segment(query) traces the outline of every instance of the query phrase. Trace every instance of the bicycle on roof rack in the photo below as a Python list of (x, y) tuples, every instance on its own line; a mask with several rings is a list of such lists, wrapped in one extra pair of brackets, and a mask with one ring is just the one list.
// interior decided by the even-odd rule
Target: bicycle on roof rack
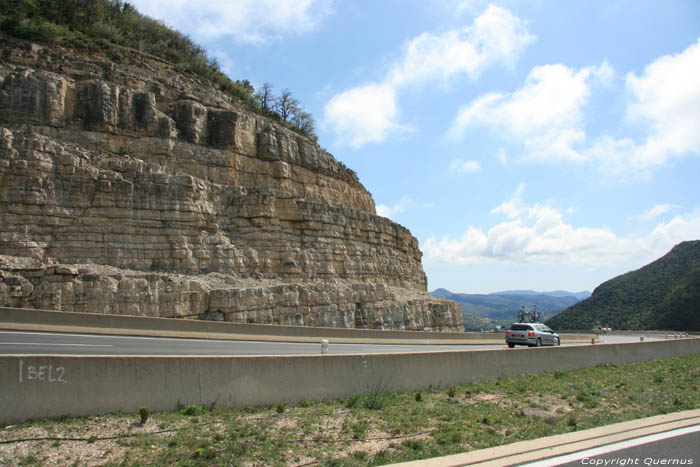
[(525, 306), (521, 306), (518, 315), (518, 322), (523, 323), (535, 323), (539, 322), (542, 316), (536, 309), (536, 305), (533, 305), (530, 310), (526, 310)]

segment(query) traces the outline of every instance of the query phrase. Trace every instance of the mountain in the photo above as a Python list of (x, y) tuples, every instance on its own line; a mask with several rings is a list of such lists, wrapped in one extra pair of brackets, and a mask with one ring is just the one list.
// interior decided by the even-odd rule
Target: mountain
[(547, 295), (551, 296), (560, 297), (572, 296), (580, 300), (586, 299), (591, 296), (591, 291), (571, 292), (559, 290), (547, 292), (539, 292), (532, 290), (506, 290), (492, 293), (489, 295)]
[(591, 329), (597, 321), (614, 329), (651, 330), (700, 331), (700, 240), (681, 242), (663, 257), (637, 270), (616, 277), (602, 284), (595, 289), (591, 297), (576, 304), (546, 322), (552, 327), (559, 329)]
[(499, 325), (507, 325), (517, 320), (518, 311), (522, 305), (528, 310), (534, 306), (546, 317), (551, 317), (579, 301), (574, 295), (557, 296), (541, 293), (530, 293), (516, 294), (512, 293), (496, 294), (468, 294), (454, 293), (445, 289), (437, 289), (430, 293), (434, 297), (452, 300), (458, 302), (461, 306), (463, 316), (467, 330), (489, 328)]
[(452, 295), (454, 295), (452, 292), (446, 289), (442, 288), (439, 288), (430, 293), (430, 294), (435, 297), (440, 298), (447, 298)]
[(97, 313), (271, 324), (356, 328), (449, 331), (464, 330), (459, 304), (429, 296), (418, 241), (407, 228), (377, 214), (374, 199), (358, 179), (357, 174), (318, 145), (313, 135), (260, 105), (251, 83), (229, 81), (199, 47), (164, 25), (139, 14), (129, 3), (116, 0), (0, 0), (0, 279), (0, 306)]

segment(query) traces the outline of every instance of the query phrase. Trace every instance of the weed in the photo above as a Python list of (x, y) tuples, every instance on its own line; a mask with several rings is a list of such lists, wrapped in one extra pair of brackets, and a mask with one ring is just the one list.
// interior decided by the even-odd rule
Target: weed
[(350, 409), (354, 408), (358, 406), (361, 400), (361, 396), (359, 395), (352, 395), (352, 396), (346, 399), (345, 402), (345, 407), (349, 409)]
[(544, 422), (548, 425), (553, 426), (557, 425), (559, 421), (559, 419), (554, 417), (546, 417), (545, 419), (544, 417)]
[(140, 420), (140, 424), (141, 426), (145, 425), (150, 415), (150, 410), (149, 408), (145, 406), (141, 406), (139, 409)]
[(401, 445), (407, 448), (411, 449), (415, 451), (419, 451), (422, 447), (423, 443), (419, 440), (409, 439), (402, 441)]
[(283, 414), (287, 409), (287, 404), (284, 402), (278, 402), (275, 406), (275, 411), (279, 414)]
[(364, 401), (364, 405), (366, 409), (371, 410), (379, 410), (383, 409), (386, 404), (385, 401), (384, 395), (376, 392), (371, 392), (365, 396)]
[(450, 398), (454, 398), (456, 393), (456, 390), (454, 386), (450, 386), (447, 390), (446, 392), (447, 394)]
[(421, 402), (422, 400), (422, 394), (419, 392), (415, 394), (414, 398), (416, 402)]
[(476, 384), (472, 384), (468, 386), (467, 385), (465, 392), (465, 396), (469, 396), (473, 394), (477, 394), (481, 392), (481, 388), (477, 385)]
[(432, 434), (433, 439), (440, 445), (453, 444), (458, 444), (462, 442), (464, 435), (462, 431), (459, 426), (448, 426), (434, 431)]
[(520, 378), (516, 380), (514, 380), (512, 385), (514, 390), (518, 393), (524, 393), (528, 391), (531, 385), (528, 378)]
[(183, 415), (191, 416), (195, 416), (201, 414), (203, 411), (202, 407), (195, 405), (190, 404), (180, 410)]
[(33, 465), (38, 464), (41, 462), (33, 455), (29, 455), (20, 459), (20, 465), (24, 466), (25, 465)]
[(353, 458), (354, 459), (358, 461), (365, 462), (367, 461), (369, 457), (367, 453), (363, 451), (355, 451), (352, 456)]
[(365, 435), (369, 427), (368, 421), (363, 419), (359, 420), (355, 423), (350, 423), (350, 429), (352, 433), (352, 439), (362, 439)]
[(589, 399), (583, 402), (584, 406), (584, 407), (588, 409), (592, 409), (598, 407), (598, 405), (599, 405), (597, 401), (593, 399)]

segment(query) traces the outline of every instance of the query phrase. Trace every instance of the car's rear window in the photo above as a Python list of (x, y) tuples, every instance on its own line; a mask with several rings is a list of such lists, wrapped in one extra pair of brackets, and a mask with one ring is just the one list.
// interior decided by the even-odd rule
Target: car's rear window
[(523, 324), (513, 324), (510, 328), (510, 330), (519, 331), (526, 330), (530, 330), (532, 329), (531, 326)]

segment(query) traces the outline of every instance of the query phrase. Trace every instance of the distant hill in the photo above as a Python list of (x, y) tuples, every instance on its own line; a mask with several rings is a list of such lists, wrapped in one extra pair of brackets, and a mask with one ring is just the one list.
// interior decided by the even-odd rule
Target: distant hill
[(474, 330), (492, 328), (499, 325), (508, 325), (517, 320), (517, 313), (521, 306), (525, 306), (529, 310), (534, 304), (540, 312), (544, 314), (545, 319), (556, 314), (579, 301), (574, 295), (557, 296), (541, 293), (532, 293), (516, 294), (512, 293), (496, 294), (468, 294), (454, 293), (445, 289), (437, 289), (430, 293), (436, 297), (449, 299), (460, 303), (465, 323), (466, 330)]
[(591, 291), (571, 292), (559, 290), (547, 292), (539, 292), (532, 290), (506, 290), (492, 293), (488, 295), (547, 295), (557, 297), (561, 297), (572, 296), (580, 300), (586, 299), (591, 296)]
[(591, 297), (576, 304), (554, 317), (548, 320), (547, 324), (556, 329), (591, 329), (597, 321), (614, 329), (650, 330), (700, 331), (700, 240), (681, 242), (664, 256), (640, 269), (616, 277), (602, 284), (595, 289)]

